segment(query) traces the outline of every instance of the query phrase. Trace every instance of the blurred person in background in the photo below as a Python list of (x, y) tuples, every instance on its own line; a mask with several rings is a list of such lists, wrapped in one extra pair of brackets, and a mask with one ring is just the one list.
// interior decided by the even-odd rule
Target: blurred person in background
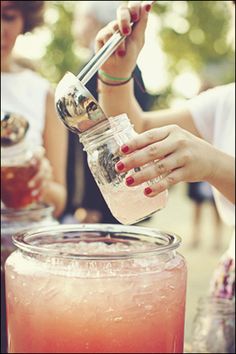
[(44, 8), (44, 1), (1, 1), (1, 83), (2, 87), (1, 96), (1, 111), (19, 114), (26, 118), (29, 123), (29, 130), (26, 136), (36, 145), (43, 146), (45, 150), (45, 155), (42, 159), (39, 174), (33, 177), (30, 182), (32, 185), (36, 184), (36, 179), (42, 179), (42, 201), (54, 206), (54, 216), (58, 218), (64, 209), (66, 201), (66, 180), (65, 176), (66, 166), (67, 136), (66, 130), (57, 117), (54, 105), (54, 95), (48, 82), (32, 70), (32, 66), (26, 58), (15, 58), (13, 51), (16, 40), (21, 35), (32, 31), (37, 27), (43, 24)]
[[(218, 250), (221, 248), (222, 222), (217, 209), (216, 206), (212, 189), (209, 183), (202, 181), (196, 182), (188, 183), (187, 195), (193, 202), (193, 213), (192, 234), (191, 247), (195, 248), (200, 245), (201, 237), (201, 233), (202, 221), (204, 205), (207, 203), (210, 205), (212, 216), (212, 222), (214, 231), (212, 236), (213, 240), (213, 249)], [(204, 80), (198, 94), (207, 90), (214, 87), (211, 83)]]
[(187, 192), (188, 196), (194, 203), (193, 208), (193, 213), (192, 234), (191, 247), (195, 248), (199, 246), (201, 241), (201, 232), (203, 213), (204, 206), (207, 202), (210, 206), (212, 214), (213, 234), (212, 236), (213, 240), (213, 249), (218, 251), (221, 247), (221, 239), (222, 223), (218, 212), (216, 207), (212, 190), (210, 185), (206, 182), (193, 182), (188, 184), (188, 188)]
[[(43, 147), (44, 153), (40, 160), (39, 167), (39, 171), (34, 173), (30, 180), (26, 180), (25, 175), (19, 176), (21, 185), (17, 187), (24, 189), (22, 184), (24, 180), (29, 185), (26, 190), (30, 190), (31, 195), (40, 194), (42, 203), (51, 204), (54, 208), (54, 216), (58, 218), (63, 211), (66, 201), (65, 175), (66, 167), (67, 134), (66, 130), (57, 117), (54, 105), (54, 96), (47, 81), (38, 75), (32, 68), (32, 64), (25, 58), (16, 58), (13, 51), (16, 40), (21, 35), (32, 31), (37, 27), (43, 24), (44, 6), (44, 1), (1, 1), (1, 108), (2, 112), (18, 116), (23, 116), (29, 124), (29, 128), (27, 132), (26, 139), (33, 143), (33, 148), (38, 147)], [(4, 265), (6, 254), (13, 250), (12, 246), (8, 245), (8, 238), (1, 234), (1, 349), (1, 353), (7, 353), (7, 336), (5, 316)], [(13, 191), (15, 194), (20, 193), (15, 185)], [(6, 207), (1, 201), (1, 209)], [(4, 181), (2, 177), (1, 182), (2, 189)], [(13, 226), (18, 222), (14, 220)]]
[[(118, 223), (111, 213), (91, 173), (87, 163), (87, 155), (83, 150), (83, 146), (79, 141), (78, 137), (73, 133), (69, 132), (67, 175), (67, 183), (68, 197), (67, 204), (62, 221), (64, 223), (77, 221), (91, 223), (101, 222), (104, 223)], [(78, 48), (85, 48), (89, 53), (91, 58), (94, 54), (94, 41), (98, 32), (102, 27), (115, 18), (117, 9), (122, 1), (79, 1), (75, 9), (75, 15), (72, 30)], [(136, 66), (134, 70), (134, 74), (136, 79), (134, 86), (134, 93), (136, 98), (143, 110), (149, 110), (156, 96), (148, 94), (145, 89), (140, 69)], [(97, 74), (95, 74), (85, 86), (96, 99), (98, 98), (97, 87)], [(120, 56), (124, 55), (121, 51)]]

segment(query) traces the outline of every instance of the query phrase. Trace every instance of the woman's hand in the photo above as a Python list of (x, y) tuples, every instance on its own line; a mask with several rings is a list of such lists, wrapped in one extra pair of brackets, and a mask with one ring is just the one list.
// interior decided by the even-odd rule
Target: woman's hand
[[(104, 45), (113, 34), (114, 32), (118, 30), (127, 37), (120, 45), (116, 51), (106, 62), (101, 69), (111, 76), (126, 78), (130, 77), (135, 67), (138, 55), (144, 44), (144, 35), (147, 23), (148, 15), (151, 8), (150, 2), (142, 1), (129, 1), (128, 4), (122, 4), (117, 11), (117, 20), (110, 23), (108, 25), (98, 32), (95, 45), (97, 51)], [(131, 26), (131, 22), (135, 22), (132, 28)]]
[[(66, 192), (65, 187), (55, 181), (53, 174), (53, 169), (47, 157), (45, 157), (44, 152), (45, 151), (43, 148), (38, 153), (37, 157), (39, 161), (39, 168), (38, 172), (28, 183), (29, 188), (31, 189), (31, 194), (33, 193), (38, 198), (36, 199), (46, 204), (51, 205), (55, 208), (53, 213), (55, 217), (59, 217), (63, 210), (65, 204), (60, 200), (64, 201), (66, 198)], [(62, 196), (59, 199), (58, 196)]]
[(38, 172), (30, 179), (28, 183), (28, 187), (32, 190), (31, 194), (37, 195), (39, 196), (39, 200), (43, 202), (47, 202), (46, 192), (48, 188), (49, 183), (53, 180), (52, 168), (49, 161), (45, 156), (45, 149), (41, 146), (35, 154), (34, 158), (37, 159), (39, 165), (38, 166)]
[(126, 179), (126, 184), (131, 187), (156, 178), (161, 177), (160, 181), (151, 185), (152, 186), (145, 189), (144, 193), (149, 196), (152, 197), (169, 188), (170, 186), (182, 181), (186, 182), (205, 181), (210, 180), (214, 170), (214, 164), (216, 163), (217, 151), (213, 146), (176, 125), (170, 125), (160, 128), (153, 129), (139, 135), (121, 147), (121, 152), (126, 155), (116, 165), (117, 172), (124, 172), (139, 167), (143, 166), (140, 171), (132, 173)]

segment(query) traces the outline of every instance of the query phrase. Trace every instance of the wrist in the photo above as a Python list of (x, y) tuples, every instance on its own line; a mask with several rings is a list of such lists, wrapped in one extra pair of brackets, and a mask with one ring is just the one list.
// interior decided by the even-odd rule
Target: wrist
[(126, 70), (122, 70), (122, 68), (111, 70), (104, 68), (105, 69), (101, 68), (97, 71), (99, 72), (101, 76), (103, 76), (108, 79), (115, 80), (125, 81), (127, 79), (131, 76), (132, 76), (134, 70), (130, 69)]
[(207, 157), (207, 173), (205, 176), (204, 180), (214, 186), (216, 184), (220, 181), (222, 181), (227, 173), (229, 173), (228, 167), (229, 165), (228, 159), (231, 159), (228, 155), (214, 147), (212, 145), (210, 150), (208, 150)]
[(216, 150), (214, 146), (210, 144), (206, 143), (209, 148), (205, 156), (206, 157), (204, 170), (205, 172), (203, 176), (202, 181), (208, 182), (208, 183), (212, 185), (213, 180), (215, 177), (217, 162), (218, 161), (217, 157), (218, 155)]
[(216, 149), (217, 154), (212, 162), (212, 166), (214, 166), (214, 170), (208, 175), (207, 182), (209, 183), (228, 199), (231, 203), (235, 204), (235, 158), (232, 156), (227, 154), (222, 151)]
[(99, 69), (98, 74), (98, 76), (104, 83), (117, 85), (124, 83), (124, 84), (129, 81), (131, 80), (133, 74), (132, 72), (127, 74), (122, 73), (118, 74), (112, 74), (108, 72), (101, 69)]
[(130, 87), (133, 87), (133, 78), (131, 78), (128, 82), (116, 84), (116, 82), (114, 86), (114, 82), (106, 80), (101, 80), (98, 76), (97, 87), (97, 92), (102, 94), (103, 93), (112, 93), (113, 91), (117, 94), (119, 91), (122, 95), (126, 92), (130, 90)]

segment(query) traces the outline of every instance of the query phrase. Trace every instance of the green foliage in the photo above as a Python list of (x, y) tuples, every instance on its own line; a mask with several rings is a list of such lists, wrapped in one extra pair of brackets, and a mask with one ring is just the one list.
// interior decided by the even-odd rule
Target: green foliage
[[(204, 76), (209, 68), (213, 68), (213, 75), (218, 75), (218, 77), (210, 78), (222, 83), (231, 81), (234, 77), (234, 54), (232, 49), (227, 42), (228, 35), (231, 24), (231, 17), (229, 7), (225, 1), (159, 1), (154, 8), (161, 22), (160, 38), (161, 37), (163, 51), (167, 54), (168, 60), (168, 68), (172, 78), (185, 70), (191, 69)], [(214, 70), (217, 66), (218, 70)]]
[[(226, 1), (158, 1), (154, 7), (154, 11), (157, 13), (160, 24), (160, 31), (159, 35), (161, 40), (163, 50), (167, 56), (167, 64), (169, 75), (164, 101), (171, 97), (172, 92), (171, 87), (174, 78), (185, 71), (192, 70), (204, 78), (210, 80), (216, 84), (221, 83), (226, 83), (234, 79), (234, 54), (232, 49), (227, 43), (228, 30), (231, 25), (230, 11)], [(45, 56), (43, 58), (41, 71), (51, 82), (57, 83), (67, 70), (77, 74), (82, 63), (76, 55), (73, 49), (73, 37), (71, 31), (71, 27), (73, 16), (73, 11), (76, 1), (47, 1), (48, 8), (57, 13), (58, 19), (49, 25), (52, 35), (52, 39), (46, 50)]]
[(47, 46), (46, 51), (42, 61), (41, 71), (45, 77), (47, 77), (51, 82), (56, 83), (62, 78), (66, 71), (70, 71), (76, 74), (78, 73), (78, 69), (80, 65), (79, 61), (74, 52), (73, 48), (73, 44), (74, 40), (71, 31), (71, 26), (73, 17), (73, 13), (74, 1), (64, 2), (66, 1), (50, 1), (49, 8), (54, 11), (57, 16), (57, 20), (52, 24), (50, 24), (50, 27), (52, 35), (52, 39), (49, 45)]

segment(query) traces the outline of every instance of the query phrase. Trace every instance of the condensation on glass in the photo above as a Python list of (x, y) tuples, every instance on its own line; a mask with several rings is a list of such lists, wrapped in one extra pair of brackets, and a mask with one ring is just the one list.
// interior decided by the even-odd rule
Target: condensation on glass
[(5, 291), (5, 275), (4, 268), (5, 262), (7, 258), (16, 248), (12, 242), (12, 237), (15, 233), (32, 228), (49, 225), (55, 225), (59, 223), (53, 218), (53, 207), (48, 205), (42, 204), (38, 204), (24, 209), (15, 209), (5, 208), (1, 209), (1, 353), (7, 353), (7, 341), (6, 318)]
[(180, 237), (151, 229), (132, 226), (101, 224), (89, 225), (63, 225), (21, 233), (13, 238), (18, 250), (11, 254), (6, 263), (6, 286), (9, 344), (9, 352), (74, 353), (181, 353), (183, 349), (184, 323), (186, 288), (186, 266), (183, 257), (176, 251), (180, 243)]
[[(88, 156), (88, 164), (99, 188), (107, 204), (115, 218), (123, 224), (134, 224), (151, 215), (155, 212), (161, 209), (166, 205), (169, 192), (165, 191), (154, 197), (149, 198), (144, 195), (144, 189), (149, 186), (158, 181), (160, 179), (155, 179), (149, 182), (146, 182), (141, 185), (133, 187), (126, 186), (125, 179), (131, 172), (127, 172), (118, 174), (115, 169), (115, 164), (121, 159), (120, 148), (121, 146), (137, 135), (126, 114), (124, 114), (114, 117), (112, 117), (92, 128), (80, 135), (80, 139)], [(141, 170), (136, 168), (135, 171)]]

